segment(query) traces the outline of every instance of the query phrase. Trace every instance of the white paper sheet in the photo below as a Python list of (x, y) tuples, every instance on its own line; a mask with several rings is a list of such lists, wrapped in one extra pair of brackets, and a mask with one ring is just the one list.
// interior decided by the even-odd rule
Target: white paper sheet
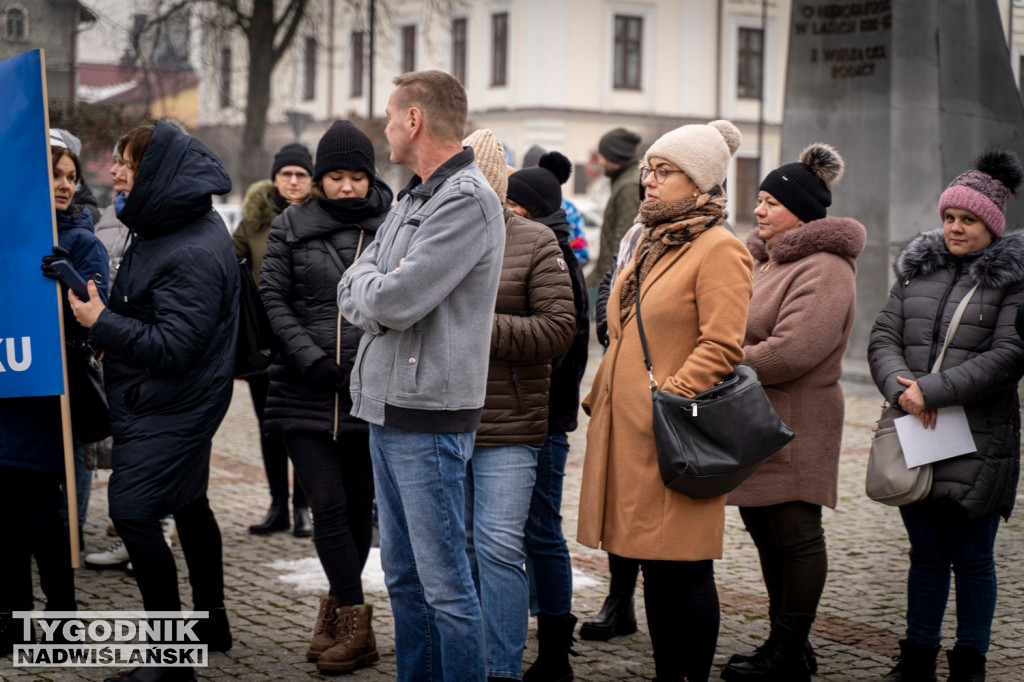
[(962, 405), (938, 409), (936, 424), (934, 429), (925, 429), (919, 417), (910, 415), (895, 419), (894, 423), (908, 468), (912, 468), (925, 464), (935, 462), (976, 451), (976, 447)]

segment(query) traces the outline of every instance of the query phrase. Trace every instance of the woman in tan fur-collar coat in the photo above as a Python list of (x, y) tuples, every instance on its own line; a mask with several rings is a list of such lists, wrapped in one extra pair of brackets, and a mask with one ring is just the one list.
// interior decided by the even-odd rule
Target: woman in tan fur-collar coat
[(652, 398), (636, 321), (635, 304), (638, 294), (655, 377), (661, 390), (690, 397), (718, 383), (742, 358), (741, 346), (751, 288), (750, 257), (740, 241), (724, 227), (726, 197), (721, 185), (731, 155), (739, 144), (740, 132), (726, 120), (706, 125), (687, 125), (666, 134), (646, 152), (642, 174), (645, 198), (640, 211), (642, 233), (633, 257), (616, 279), (607, 307), (610, 343), (584, 405), (591, 416), (583, 474), (577, 540), (583, 544), (639, 560), (644, 574), (644, 597), (658, 680), (701, 682), (708, 679), (717, 641), (719, 608), (712, 561), (722, 555), (725, 496), (700, 501), (665, 488), (659, 472), (652, 423)]
[(815, 143), (802, 152), (800, 160), (773, 171), (763, 181), (755, 214), (759, 226), (746, 242), (755, 262), (754, 285), (744, 342), (745, 362), (755, 368), (778, 414), (797, 436), (729, 495), (728, 503), (739, 505), (742, 518), (757, 547), (770, 601), (771, 635), (756, 654), (734, 656), (723, 673), (725, 680), (766, 680), (809, 681), (816, 664), (807, 640), (827, 574), (827, 554), (821, 520), (822, 506), (835, 507), (845, 399), (838, 381), (855, 313), (856, 259), (865, 247), (866, 229), (853, 219), (826, 217), (826, 207), (831, 204), (831, 188), (841, 176), (844, 161), (830, 146)]

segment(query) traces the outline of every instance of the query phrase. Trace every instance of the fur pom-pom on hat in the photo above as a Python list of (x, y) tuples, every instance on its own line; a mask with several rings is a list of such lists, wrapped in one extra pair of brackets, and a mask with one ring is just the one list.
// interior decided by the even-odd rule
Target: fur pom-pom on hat
[(545, 218), (560, 209), (562, 198), (561, 186), (569, 179), (572, 171), (572, 162), (557, 150), (543, 154), (539, 159), (538, 166), (517, 171), (508, 177), (508, 199), (523, 207), (534, 218)]
[(1001, 237), (1005, 229), (1005, 218), (1006, 204), (1010, 194), (1015, 193), (1024, 179), (1020, 160), (1014, 152), (1009, 150), (996, 149), (984, 152), (975, 162), (975, 169), (963, 173), (953, 180), (940, 197), (939, 206), (940, 217), (944, 217), (945, 210), (950, 207), (969, 211), (978, 217), (995, 238)]
[(832, 203), (831, 189), (839, 183), (845, 171), (845, 162), (837, 151), (830, 145), (816, 141), (803, 149), (796, 162), (786, 164), (770, 172), (761, 183), (760, 190), (770, 194), (804, 223), (827, 216), (827, 209)]
[(508, 185), (508, 169), (504, 147), (490, 129), (477, 129), (464, 139), (462, 144), (473, 148), (475, 161), (503, 205), (505, 205)]
[(652, 156), (664, 159), (686, 173), (702, 192), (707, 192), (712, 188), (723, 183), (726, 177), (729, 160), (742, 141), (742, 135), (735, 125), (725, 120), (717, 120), (705, 125), (695, 124), (682, 126), (666, 133), (651, 145), (643, 158), (649, 167)]

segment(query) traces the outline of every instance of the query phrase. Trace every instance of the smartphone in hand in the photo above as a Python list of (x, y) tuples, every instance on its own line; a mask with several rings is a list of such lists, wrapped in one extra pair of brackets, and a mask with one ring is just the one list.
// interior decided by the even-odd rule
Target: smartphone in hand
[(85, 301), (90, 299), (86, 282), (74, 268), (69, 261), (63, 259), (54, 261), (51, 266), (56, 273), (59, 279), (73, 291), (80, 300)]

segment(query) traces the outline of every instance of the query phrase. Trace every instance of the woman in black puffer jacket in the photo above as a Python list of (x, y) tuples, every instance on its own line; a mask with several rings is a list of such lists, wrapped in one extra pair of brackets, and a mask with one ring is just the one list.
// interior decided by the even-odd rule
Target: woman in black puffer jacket
[(312, 642), (306, 656), (323, 672), (346, 672), (378, 660), (370, 621), (371, 607), (364, 604), (360, 575), (369, 553), (372, 530), (373, 480), (367, 423), (350, 416), (349, 379), (362, 331), (341, 317), (337, 304), (337, 284), (346, 270), (374, 238), (389, 209), (394, 194), (375, 173), (374, 152), (371, 140), (348, 121), (336, 121), (318, 143), (313, 179), (313, 199), (288, 208), (273, 222), (261, 271), (259, 291), (282, 350), (272, 366), (263, 427), (267, 435), (282, 436), (314, 516), (313, 540), (330, 585), (330, 594), (323, 598)]
[[(952, 567), (957, 583), (957, 646), (948, 653), (952, 680), (982, 680), (997, 596), (993, 549), (1000, 518), (1008, 518), (1014, 505), (1020, 464), (1020, 415), (1016, 384), (1024, 373), (1024, 345), (1014, 331), (1014, 315), (1024, 299), (1024, 232), (1004, 236), (1006, 200), (1022, 181), (1020, 162), (1009, 152), (990, 152), (979, 158), (976, 169), (958, 176), (943, 193), (939, 205), (944, 229), (920, 234), (903, 249), (894, 266), (898, 280), (872, 331), (869, 348), (870, 369), (878, 388), (891, 404), (921, 418), (925, 426), (934, 425), (938, 408), (956, 405), (964, 406), (977, 451), (933, 464), (934, 486), (926, 500), (899, 508), (911, 544), (906, 639), (900, 641), (902, 658), (884, 682), (934, 679)], [(938, 372), (930, 373), (955, 307), (977, 285)]]

